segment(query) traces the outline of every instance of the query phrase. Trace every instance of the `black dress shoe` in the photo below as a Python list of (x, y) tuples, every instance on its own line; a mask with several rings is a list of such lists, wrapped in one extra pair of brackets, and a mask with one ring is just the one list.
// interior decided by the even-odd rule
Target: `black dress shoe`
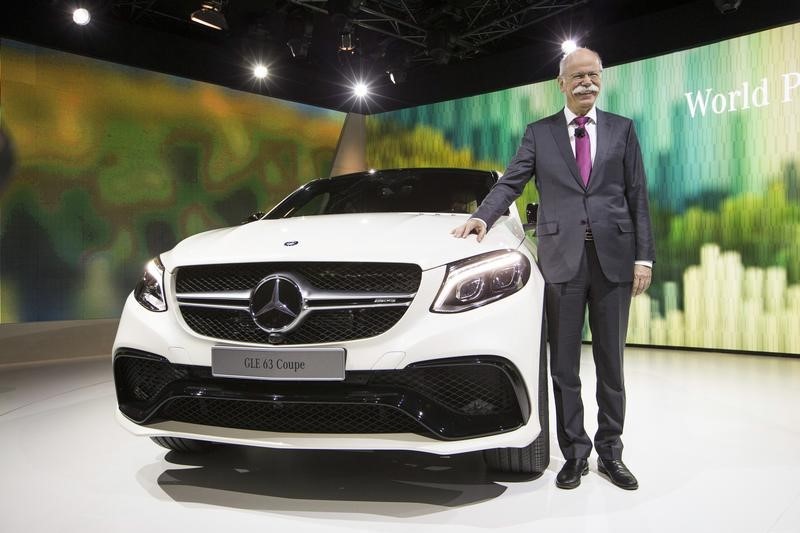
[(621, 488), (628, 490), (636, 490), (638, 487), (638, 481), (621, 460), (603, 459), (598, 458), (598, 470), (601, 474), (605, 474), (614, 484)]
[(556, 477), (556, 486), (563, 489), (572, 489), (579, 486), (581, 481), (581, 477), (588, 474), (589, 470), (587, 459), (567, 459), (564, 465)]

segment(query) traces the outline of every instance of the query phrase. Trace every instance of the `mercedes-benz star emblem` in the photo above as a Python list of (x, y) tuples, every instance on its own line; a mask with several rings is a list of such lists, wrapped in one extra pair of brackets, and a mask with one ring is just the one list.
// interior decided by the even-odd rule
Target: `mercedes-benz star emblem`
[(270, 333), (286, 331), (296, 322), (302, 309), (303, 301), (300, 289), (296, 282), (289, 278), (278, 274), (274, 274), (263, 279), (252, 293), (250, 305), (250, 312), (256, 324), (262, 329)]

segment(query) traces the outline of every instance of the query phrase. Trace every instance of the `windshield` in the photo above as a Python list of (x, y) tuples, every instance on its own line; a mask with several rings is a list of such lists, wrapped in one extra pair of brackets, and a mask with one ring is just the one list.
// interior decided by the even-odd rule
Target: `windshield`
[(473, 214), (494, 183), (495, 177), (491, 172), (451, 169), (414, 169), (410, 170), (394, 170), (355, 174), (327, 179), (316, 180), (296, 191), (275, 207), (266, 217), (271, 219), (314, 215), (360, 213), (415, 212), (452, 213)]

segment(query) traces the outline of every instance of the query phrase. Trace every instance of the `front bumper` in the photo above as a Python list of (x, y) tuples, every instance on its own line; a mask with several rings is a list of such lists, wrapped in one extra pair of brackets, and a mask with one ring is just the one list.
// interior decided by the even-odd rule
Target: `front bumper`
[(208, 367), (176, 365), (157, 355), (122, 349), (114, 357), (114, 374), (120, 411), (134, 422), (147, 425), (166, 420), (172, 420), (204, 425), (275, 432), (312, 433), (417, 433), (431, 438), (447, 440), (470, 438), (511, 431), (522, 426), (530, 415), (529, 401), (519, 371), (505, 359), (489, 356), (445, 359), (416, 364), (399, 370), (351, 371), (342, 382), (301, 382), (263, 381), (214, 377)]
[[(441, 284), (445, 269), (425, 270), (420, 288), (407, 313), (389, 332), (370, 338), (329, 345), (346, 349), (346, 380), (333, 383), (270, 382), (230, 378), (215, 378), (210, 375), (211, 348), (222, 342), (195, 334), (182, 320), (172, 299), (167, 313), (149, 313), (129, 297), (115, 343), (115, 379), (118, 389), (118, 418), (123, 426), (137, 435), (179, 437), (258, 446), (325, 449), (400, 449), (445, 454), (503, 447), (521, 447), (530, 444), (540, 432), (537, 410), (540, 341), (544, 284), (537, 270), (523, 290), (507, 298), (478, 309), (451, 315), (430, 313), (428, 308)], [(169, 378), (148, 393), (138, 384), (125, 383), (117, 369), (116, 361), (138, 359), (160, 364)], [(458, 378), (449, 383), (454, 391), (473, 390), (461, 399), (445, 398), (446, 378), (455, 373)], [(437, 374), (431, 386), (418, 385), (420, 373)]]

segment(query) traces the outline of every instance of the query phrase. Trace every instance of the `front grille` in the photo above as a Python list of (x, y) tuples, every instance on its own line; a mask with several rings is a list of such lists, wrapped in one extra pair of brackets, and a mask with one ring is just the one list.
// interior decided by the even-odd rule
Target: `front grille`
[(395, 408), (382, 405), (365, 405), (264, 402), (240, 400), (225, 400), (198, 398), (176, 398), (160, 410), (158, 416), (171, 420), (214, 426), (288, 433), (412, 433), (420, 431), (420, 426), (412, 418)]
[(114, 363), (114, 374), (120, 410), (138, 424), (167, 419), (212, 426), (279, 432), (325, 433), (416, 433), (443, 439), (465, 438), (511, 430), (520, 426), (528, 416), (527, 398), (518, 371), (506, 360), (490, 356), (458, 358), (397, 370), (375, 371), (347, 371), (345, 381), (331, 382), (274, 381), (214, 377), (209, 367), (174, 365), (160, 357), (129, 350), (118, 353)]
[[(178, 268), (176, 274), (176, 289), (180, 312), (189, 328), (200, 335), (231, 341), (264, 344), (308, 344), (340, 342), (371, 337), (384, 333), (400, 320), (419, 286), (421, 279), (421, 270), (418, 265), (378, 263), (246, 263), (240, 264), (189, 266)], [(297, 323), (287, 330), (270, 334), (258, 327), (248, 309), (252, 291), (267, 277), (274, 274), (288, 275), (301, 289), (305, 307)], [(330, 293), (336, 293), (338, 298), (330, 299)]]
[[(280, 344), (314, 344), (366, 338), (382, 334), (393, 326), (405, 313), (407, 307), (379, 307), (375, 308), (349, 309), (331, 311), (319, 311), (312, 313), (296, 328), (281, 335)], [(235, 310), (214, 309), (188, 306), (180, 308), (184, 319), (192, 330), (205, 336), (233, 341), (264, 344), (277, 342), (268, 333), (257, 326), (248, 312)]]
[(261, 280), (272, 274), (280, 272), (289, 272), (302, 276), (314, 289), (332, 291), (380, 292), (414, 293), (418, 288), (421, 278), (421, 269), (418, 265), (395, 263), (363, 263), (359, 262), (345, 263), (305, 263), (288, 262), (284, 263), (254, 263), (190, 266), (177, 268), (176, 289), (178, 293), (230, 291), (250, 290), (256, 287)]

